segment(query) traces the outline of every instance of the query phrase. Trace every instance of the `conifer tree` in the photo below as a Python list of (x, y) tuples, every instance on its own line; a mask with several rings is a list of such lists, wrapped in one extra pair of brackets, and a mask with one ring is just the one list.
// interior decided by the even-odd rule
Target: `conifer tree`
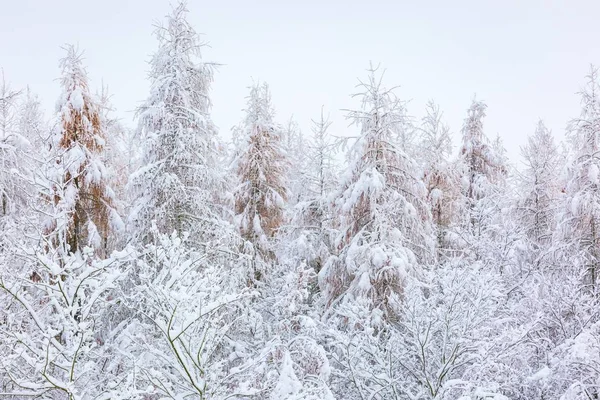
[(20, 134), (29, 142), (32, 147), (38, 148), (42, 147), (47, 140), (49, 133), (49, 131), (44, 120), (44, 115), (39, 98), (36, 94), (32, 93), (29, 87), (27, 87), (24, 100), (22, 102), (19, 109), (19, 117), (18, 121)]
[(271, 102), (271, 95), (267, 83), (251, 86), (247, 105), (245, 121), (237, 131), (239, 147), (235, 164), (237, 168), (238, 186), (235, 192), (235, 210), (237, 223), (243, 238), (253, 245), (255, 251), (267, 258), (274, 256), (271, 242), (283, 222), (285, 205), (288, 193), (285, 180), (288, 166), (288, 161), (283, 150), (281, 141), (282, 137), (281, 129), (274, 121), (274, 112)]
[(600, 186), (600, 89), (597, 70), (593, 66), (587, 78), (586, 86), (581, 93), (582, 110), (580, 117), (571, 121), (569, 132), (574, 158), (569, 169), (569, 175), (566, 187), (565, 209), (562, 214), (559, 228), (562, 238), (568, 245), (565, 261), (570, 265), (574, 265), (580, 270), (573, 272), (583, 275), (583, 283), (591, 292), (596, 293), (598, 280), (600, 276)]
[(428, 192), (427, 197), (436, 230), (438, 253), (442, 252), (448, 245), (446, 237), (451, 226), (456, 222), (459, 194), (458, 175), (455, 170), (457, 165), (450, 162), (449, 158), (452, 150), (452, 145), (449, 128), (442, 120), (442, 113), (439, 108), (433, 101), (429, 101), (426, 106), (426, 116), (422, 119), (420, 147), (423, 161), (423, 171), (425, 184)]
[[(109, 382), (119, 378), (103, 369), (107, 348), (99, 346), (98, 333), (106, 328), (104, 317), (107, 305), (113, 299), (111, 295), (122, 276), (127, 252), (123, 252), (114, 258), (110, 257), (111, 241), (122, 223), (114, 207), (117, 201), (109, 184), (110, 172), (102, 161), (106, 135), (97, 100), (90, 93), (88, 80), (81, 56), (73, 46), (66, 46), (66, 56), (60, 61), (62, 94), (57, 104), (56, 127), (48, 139), (43, 132), (39, 102), (29, 95), (23, 105), (19, 121), (20, 132), (39, 146), (27, 154), (36, 162), (43, 161), (32, 175), (31, 183), (41, 184), (41, 195), (32, 195), (31, 206), (38, 200), (43, 205), (42, 214), (46, 219), (43, 229), (30, 229), (13, 241), (10, 257), (13, 267), (11, 271), (0, 274), (0, 290), (10, 299), (6, 304), (17, 317), (8, 324), (0, 324), (0, 340), (3, 344), (2, 354), (12, 361), (1, 365), (1, 379), (20, 393), (16, 396), (76, 399), (96, 397), (111, 391)], [(37, 216), (28, 209), (23, 212), (29, 224), (36, 228)]]
[[(244, 120), (234, 132), (234, 147), (230, 153), (219, 140), (211, 115), (210, 91), (216, 66), (203, 60), (204, 49), (184, 3), (178, 3), (155, 33), (159, 46), (150, 63), (149, 93), (138, 111), (136, 133), (113, 117), (106, 90), (93, 96), (80, 55), (71, 45), (60, 64), (62, 92), (52, 128), (46, 125), (40, 102), (28, 89), (22, 93), (0, 80), (0, 399), (12, 400), (34, 398), (53, 400), (156, 400), (160, 399), (381, 400), (600, 400), (600, 83), (593, 67), (581, 93), (581, 114), (568, 125), (568, 154), (559, 152), (548, 129), (540, 121), (522, 150), (524, 169), (513, 169), (499, 135), (495, 139), (484, 126), (487, 104), (474, 99), (464, 121), (458, 157), (450, 160), (451, 138), (439, 107), (430, 101), (419, 127), (414, 125), (394, 88), (387, 89), (373, 66), (354, 97), (361, 103), (346, 115), (357, 127), (358, 136), (337, 142), (350, 145), (344, 174), (338, 178), (336, 144), (330, 137), (330, 121), (322, 114), (313, 124), (313, 135), (304, 137), (295, 121), (278, 126), (267, 84), (251, 86)], [(118, 214), (126, 208), (129, 217), (130, 236), (116, 235), (123, 226)]]
[(288, 202), (291, 207), (303, 200), (306, 194), (305, 187), (307, 183), (306, 168), (308, 147), (303, 134), (297, 122), (291, 117), (282, 131), (282, 148), (289, 163), (288, 174)]
[(22, 92), (13, 90), (6, 81), (2, 71), (2, 81), (0, 87), (0, 216), (5, 216), (11, 213), (19, 196), (19, 184), (15, 176), (18, 171), (19, 151), (24, 141), (18, 131), (18, 99)]
[[(96, 95), (98, 99), (101, 112), (101, 120), (106, 132), (106, 141), (102, 157), (103, 161), (112, 171), (110, 185), (114, 190), (118, 199), (122, 200), (120, 206), (127, 197), (126, 187), (128, 178), (130, 174), (130, 168), (136, 160), (137, 155), (135, 150), (132, 148), (134, 135), (132, 130), (129, 128), (113, 114), (115, 110), (111, 103), (111, 96), (108, 90), (108, 87), (103, 85), (100, 92)], [(123, 215), (123, 209), (118, 211)]]
[(210, 118), (210, 106), (209, 90), (213, 79), (214, 65), (201, 60), (202, 45), (196, 32), (187, 20), (187, 9), (185, 3), (180, 3), (173, 9), (164, 26), (157, 27), (155, 31), (159, 46), (150, 63), (151, 69), (150, 73), (151, 87), (149, 96), (137, 112), (143, 151), (141, 166), (130, 178), (130, 186), (136, 199), (132, 207), (130, 218), (133, 239), (145, 243), (150, 241), (151, 225), (154, 220), (160, 232), (169, 234), (174, 231), (190, 233), (190, 242), (200, 244), (202, 234), (211, 232), (216, 224), (213, 197), (220, 179), (216, 163), (218, 145), (216, 139), (217, 130)]
[(309, 181), (308, 191), (317, 199), (323, 199), (333, 189), (334, 185), (335, 166), (333, 150), (333, 144), (330, 136), (329, 129), (332, 123), (329, 118), (325, 116), (322, 107), (319, 120), (312, 120), (312, 130), (313, 134), (311, 142), (309, 146), (309, 157), (310, 161), (307, 168), (311, 174)]
[(549, 245), (554, 228), (560, 190), (560, 184), (558, 180), (560, 165), (560, 156), (552, 135), (540, 119), (533, 135), (529, 137), (526, 145), (520, 150), (525, 163), (525, 169), (520, 177), (523, 194), (518, 207), (518, 215), (522, 219), (526, 234), (530, 241), (537, 247)]
[(289, 274), (297, 269), (301, 271), (298, 278), (287, 278), (288, 282), (292, 281), (301, 286), (307, 280), (308, 296), (308, 302), (312, 302), (318, 290), (317, 275), (332, 253), (332, 240), (335, 235), (329, 197), (336, 185), (335, 176), (333, 150), (334, 145), (328, 132), (331, 123), (321, 110), (320, 119), (312, 121), (312, 135), (306, 143), (304, 159), (300, 173), (301, 178), (297, 193), (300, 201), (288, 208), (289, 216), (281, 240), (282, 244), (279, 248), (280, 258), (283, 263), (284, 274)]
[(403, 104), (395, 95), (393, 89), (387, 89), (382, 86), (381, 78), (377, 78), (376, 69), (370, 68), (368, 81), (358, 85), (363, 91), (357, 94), (361, 101), (361, 109), (349, 112), (348, 117), (360, 127), (360, 135), (349, 151), (350, 164), (343, 181), (335, 196), (336, 211), (340, 217), (340, 234), (338, 240), (339, 256), (332, 257), (319, 275), (328, 306), (346, 299), (354, 299), (354, 303), (364, 306), (368, 310), (377, 310), (369, 317), (376, 326), (382, 314), (392, 318), (397, 312), (405, 281), (411, 275), (418, 275), (421, 269), (432, 261), (433, 245), (430, 213), (425, 201), (425, 187), (420, 177), (416, 163), (401, 148), (398, 135), (400, 125), (406, 121), (406, 112)]
[(483, 120), (486, 115), (487, 105), (483, 102), (474, 99), (469, 109), (462, 128), (462, 143), (459, 154), (459, 172), (462, 196), (460, 203), (461, 213), (464, 217), (459, 234), (463, 241), (463, 246), (470, 247), (477, 259), (483, 256), (480, 250), (491, 244), (492, 236), (497, 233), (490, 230), (494, 225), (493, 220), (499, 216), (501, 206), (499, 202), (500, 188), (505, 181), (507, 173), (507, 167), (504, 163), (500, 143), (491, 144), (483, 128)]
[(467, 113), (462, 130), (462, 145), (460, 150), (460, 154), (466, 169), (465, 174), (464, 193), (469, 202), (469, 206), (472, 207), (475, 201), (485, 196), (488, 185), (498, 183), (507, 171), (498, 159), (483, 130), (483, 120), (486, 115), (487, 105), (483, 102), (474, 99)]
[(331, 125), (330, 119), (324, 116), (323, 110), (321, 110), (320, 119), (312, 121), (312, 130), (313, 134), (307, 147), (306, 158), (303, 172), (302, 201), (294, 207), (292, 221), (293, 228), (302, 231), (300, 236), (301, 242), (305, 244), (306, 260), (315, 266), (317, 273), (330, 254), (331, 241), (330, 234), (332, 224), (328, 197), (335, 188), (335, 168), (332, 150), (333, 144), (328, 131)]
[(66, 46), (66, 55), (60, 62), (62, 73), (60, 80), (63, 92), (57, 104), (57, 126), (51, 145), (54, 162), (49, 162), (47, 174), (48, 178), (46, 196), (52, 207), (51, 216), (46, 230), (51, 234), (53, 245), (65, 252), (77, 252), (90, 245), (96, 248), (100, 255), (107, 255), (110, 235), (122, 228), (122, 221), (115, 208), (116, 200), (114, 193), (109, 184), (109, 171), (102, 161), (103, 152), (106, 141), (106, 132), (100, 115), (101, 111), (97, 101), (90, 93), (87, 75), (82, 63), (82, 57), (73, 46)]

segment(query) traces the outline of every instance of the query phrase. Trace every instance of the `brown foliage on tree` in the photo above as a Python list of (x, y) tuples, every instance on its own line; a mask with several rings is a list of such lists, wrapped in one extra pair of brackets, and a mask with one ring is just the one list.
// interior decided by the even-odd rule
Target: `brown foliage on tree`
[(235, 211), (239, 221), (240, 232), (245, 239), (252, 243), (259, 252), (266, 256), (271, 255), (268, 242), (276, 233), (283, 221), (284, 206), (287, 199), (287, 191), (285, 183), (286, 172), (288, 164), (281, 146), (281, 139), (279, 130), (272, 120), (273, 112), (270, 102), (270, 93), (266, 85), (252, 87), (247, 110), (248, 114), (242, 134), (243, 146), (239, 153), (237, 165), (237, 173), (240, 184), (236, 192), (235, 201)]
[(67, 49), (67, 56), (61, 60), (63, 96), (59, 108), (60, 128), (53, 145), (57, 154), (56, 160), (57, 174), (54, 178), (52, 202), (58, 213), (48, 232), (64, 231), (54, 240), (64, 239), (70, 252), (75, 252), (88, 245), (95, 245), (97, 252), (101, 255), (106, 255), (111, 227), (111, 222), (118, 217), (114, 209), (114, 195), (108, 184), (108, 179), (106, 169), (101, 160), (106, 138), (102, 120), (100, 107), (91, 96), (85, 71), (81, 64), (81, 57), (71, 45)]

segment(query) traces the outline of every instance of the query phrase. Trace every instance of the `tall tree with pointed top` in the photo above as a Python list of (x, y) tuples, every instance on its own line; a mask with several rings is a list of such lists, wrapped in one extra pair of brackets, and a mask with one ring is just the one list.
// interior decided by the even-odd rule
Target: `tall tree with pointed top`
[(13, 210), (19, 196), (19, 183), (15, 178), (15, 173), (17, 169), (19, 157), (18, 152), (23, 142), (23, 138), (19, 135), (18, 128), (18, 101), (21, 91), (12, 90), (5, 79), (2, 70), (2, 81), (0, 85), (0, 216), (4, 216), (9, 214)]
[(498, 159), (483, 129), (483, 120), (486, 115), (487, 105), (483, 102), (474, 99), (467, 113), (462, 130), (462, 145), (460, 149), (460, 154), (466, 168), (465, 175), (465, 183), (464, 188), (465, 196), (471, 203), (485, 196), (486, 185), (489, 183), (496, 183), (503, 177), (506, 172), (505, 168)]
[(19, 117), (18, 121), (20, 134), (29, 142), (32, 148), (41, 148), (47, 140), (49, 133), (49, 131), (44, 120), (44, 115), (39, 98), (36, 94), (33, 93), (28, 86), (25, 93), (25, 97), (19, 108)]
[(436, 229), (438, 253), (442, 254), (444, 249), (447, 245), (446, 235), (451, 226), (456, 222), (457, 204), (460, 196), (458, 184), (458, 177), (455, 171), (456, 167), (449, 159), (452, 149), (452, 140), (450, 136), (449, 127), (443, 123), (440, 108), (433, 101), (429, 101), (426, 106), (426, 115), (423, 119), (420, 130), (421, 134), (420, 149), (422, 154), (424, 179), (428, 192), (427, 197)]
[(568, 249), (565, 255), (565, 261), (570, 265), (575, 265), (579, 270), (574, 272), (582, 275), (585, 286), (593, 293), (597, 293), (598, 280), (600, 276), (600, 85), (598, 79), (598, 70), (593, 67), (587, 77), (586, 85), (581, 94), (582, 111), (580, 117), (571, 121), (569, 128), (569, 135), (574, 157), (569, 169), (568, 181), (565, 189), (566, 195), (564, 211), (561, 216), (559, 228), (562, 238), (567, 244)]
[(187, 9), (185, 3), (179, 3), (167, 17), (165, 25), (157, 27), (155, 31), (159, 46), (150, 63), (151, 67), (150, 76), (151, 84), (150, 95), (137, 112), (139, 120), (139, 132), (142, 137), (143, 155), (142, 165), (130, 178), (130, 184), (135, 200), (130, 214), (131, 232), (134, 240), (145, 243), (150, 240), (151, 224), (154, 219), (160, 232), (170, 233), (174, 231), (189, 232), (191, 243), (199, 244), (201, 234), (210, 232), (215, 223), (216, 213), (213, 204), (214, 189), (220, 179), (216, 163), (218, 151), (216, 136), (217, 131), (209, 115), (211, 105), (209, 94), (210, 86), (213, 80), (214, 64), (203, 62), (201, 56), (202, 45), (196, 32), (187, 20)]
[(331, 125), (329, 118), (324, 116), (323, 110), (321, 110), (320, 119), (312, 121), (312, 131), (313, 133), (310, 144), (307, 145), (307, 160), (305, 165), (303, 190), (304, 192), (303, 201), (299, 208), (306, 219), (305, 223), (317, 232), (320, 237), (325, 236), (325, 232), (328, 221), (329, 208), (327, 198), (334, 189), (336, 184), (335, 180), (334, 161), (334, 157), (332, 152), (333, 146), (329, 133), (329, 129)]
[(420, 268), (432, 261), (433, 245), (430, 213), (425, 201), (425, 188), (414, 160), (407, 155), (402, 148), (398, 133), (406, 119), (404, 105), (395, 95), (393, 89), (386, 89), (376, 74), (376, 69), (370, 68), (368, 81), (360, 84), (361, 92), (354, 96), (360, 97), (362, 108), (348, 112), (348, 117), (360, 127), (360, 135), (350, 149), (349, 154), (350, 163), (343, 181), (335, 196), (335, 205), (340, 217), (339, 256), (332, 257), (320, 273), (320, 280), (328, 305), (346, 300), (355, 299), (345, 304), (352, 308), (351, 303), (360, 304), (368, 309), (375, 321), (382, 320), (374, 315), (385, 315), (389, 318), (397, 315), (405, 281), (409, 275), (418, 275)]
[(284, 217), (284, 209), (288, 193), (285, 181), (288, 165), (281, 141), (281, 129), (274, 121), (274, 112), (271, 102), (271, 95), (267, 83), (253, 85), (250, 89), (246, 111), (245, 121), (237, 131), (238, 153), (235, 164), (237, 169), (238, 186), (235, 192), (235, 209), (238, 226), (243, 237), (263, 256), (269, 258), (273, 256), (271, 242), (282, 222)]
[(281, 142), (287, 158), (289, 162), (288, 175), (287, 179), (289, 192), (288, 199), (289, 205), (292, 206), (302, 201), (305, 193), (306, 175), (306, 168), (308, 147), (303, 134), (297, 122), (291, 117), (282, 131), (282, 138)]
[(100, 115), (100, 110), (97, 100), (90, 94), (87, 75), (82, 63), (81, 54), (72, 46), (66, 46), (66, 55), (60, 62), (62, 73), (60, 80), (63, 92), (57, 104), (57, 127), (51, 143), (54, 162), (50, 162), (47, 173), (48, 178), (46, 196), (52, 206), (52, 216), (49, 222), (48, 232), (52, 234), (54, 245), (61, 247), (63, 252), (76, 252), (89, 245), (94, 246), (100, 254), (107, 255), (110, 234), (122, 228), (122, 222), (115, 208), (116, 201), (113, 190), (109, 186), (109, 171), (102, 161), (102, 154), (106, 140), (106, 133)]
[(519, 202), (517, 213), (522, 219), (528, 239), (537, 247), (549, 245), (551, 240), (554, 229), (560, 191), (560, 186), (558, 180), (560, 165), (560, 156), (551, 133), (540, 119), (533, 135), (529, 137), (526, 145), (520, 150), (526, 167), (520, 177), (520, 183), (523, 195)]
[(484, 102), (474, 99), (468, 110), (462, 129), (462, 143), (459, 154), (459, 169), (461, 189), (461, 199), (459, 204), (463, 218), (459, 235), (462, 243), (459, 247), (471, 248), (470, 252), (478, 259), (485, 255), (487, 247), (492, 243), (482, 238), (491, 239), (492, 235), (500, 233), (490, 230), (494, 225), (493, 220), (499, 216), (500, 208), (500, 187), (504, 184), (507, 173), (507, 169), (502, 154), (501, 143), (491, 144), (483, 128), (483, 121), (486, 115), (487, 106)]
[[(328, 131), (332, 122), (324, 115), (323, 108), (319, 119), (312, 121), (312, 136), (306, 144), (304, 159), (300, 173), (301, 177), (298, 194), (299, 202), (288, 209), (290, 213), (289, 223), (286, 230), (285, 244), (289, 246), (287, 260), (295, 260), (299, 263), (305, 261), (317, 274), (331, 253), (332, 226), (332, 217), (329, 196), (336, 187), (333, 149), (334, 145)], [(318, 288), (313, 284), (314, 289)]]

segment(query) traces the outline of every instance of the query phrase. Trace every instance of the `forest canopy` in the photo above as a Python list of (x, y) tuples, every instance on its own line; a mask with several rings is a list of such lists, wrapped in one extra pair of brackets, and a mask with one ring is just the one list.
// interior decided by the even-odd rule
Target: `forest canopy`
[(58, 65), (61, 94), (49, 119), (38, 97), (28, 89), (13, 89), (5, 76), (0, 84), (0, 398), (9, 400), (164, 399), (415, 400), (600, 399), (600, 79), (592, 66), (577, 97), (582, 110), (567, 123), (566, 140), (559, 144), (542, 121), (531, 121), (531, 133), (521, 151), (523, 169), (510, 164), (501, 139), (486, 134), (487, 103), (476, 97), (466, 106), (458, 149), (440, 106), (430, 100), (420, 121), (411, 116), (407, 101), (385, 77), (383, 67), (372, 63), (350, 93), (359, 106), (344, 112), (357, 133), (334, 137), (327, 110), (316, 103), (310, 132), (302, 132), (296, 120), (278, 121), (269, 84), (257, 81), (249, 87), (243, 119), (225, 136), (211, 120), (211, 86), (218, 77), (218, 64), (203, 61), (204, 45), (188, 19), (186, 3), (178, 3), (154, 31), (157, 47), (149, 63), (149, 90), (136, 110), (136, 126), (133, 130), (114, 117), (107, 90), (92, 87), (80, 49), (68, 44)]

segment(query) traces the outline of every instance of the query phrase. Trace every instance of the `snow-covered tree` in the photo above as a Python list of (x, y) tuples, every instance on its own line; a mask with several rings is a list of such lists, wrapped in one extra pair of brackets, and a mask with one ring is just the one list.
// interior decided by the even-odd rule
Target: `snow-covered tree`
[(474, 205), (474, 202), (482, 198), (486, 195), (490, 184), (496, 184), (503, 178), (506, 173), (505, 165), (502, 165), (483, 130), (483, 120), (486, 115), (487, 105), (481, 101), (473, 100), (463, 124), (462, 133), (462, 145), (460, 149), (460, 154), (465, 166), (463, 187), (464, 193), (471, 209)]
[(563, 241), (567, 244), (565, 259), (569, 266), (575, 267), (573, 273), (582, 274), (585, 286), (591, 291), (595, 293), (600, 272), (600, 236), (598, 232), (600, 225), (600, 108), (600, 89), (597, 70), (592, 67), (585, 87), (581, 94), (582, 111), (580, 117), (571, 122), (569, 132), (574, 158), (569, 169), (569, 174), (566, 189), (565, 209), (560, 219), (559, 230)]
[(340, 234), (337, 240), (338, 255), (331, 257), (320, 273), (320, 282), (327, 306), (336, 308), (338, 303), (344, 304), (352, 311), (355, 304), (374, 311), (371, 315), (345, 315), (351, 323), (380, 323), (383, 315), (390, 319), (397, 313), (406, 279), (411, 275), (416, 276), (433, 260), (433, 242), (430, 213), (426, 203), (426, 191), (415, 162), (399, 146), (397, 132), (406, 119), (404, 104), (395, 96), (393, 89), (385, 89), (376, 74), (376, 69), (370, 68), (367, 82), (361, 82), (359, 86), (363, 91), (357, 94), (361, 101), (361, 109), (349, 112), (348, 117), (360, 127), (360, 135), (350, 149), (348, 155), (350, 163), (340, 187), (334, 195), (335, 211), (339, 217)]
[[(169, 235), (159, 233), (155, 224), (152, 228), (155, 242), (147, 244), (132, 263), (135, 271), (132, 288), (126, 287), (119, 296), (132, 317), (116, 338), (122, 355), (116, 354), (115, 359), (122, 359), (126, 366), (127, 379), (130, 383), (127, 398), (143, 399), (158, 396), (173, 398), (220, 399), (236, 393), (234, 382), (237, 375), (232, 361), (236, 346), (235, 326), (240, 307), (248, 307), (249, 292), (239, 291), (231, 283), (231, 276), (237, 273), (233, 270), (224, 270), (221, 264), (205, 264), (203, 254), (190, 249), (187, 241), (187, 234), (181, 237), (176, 233)], [(240, 397), (246, 393), (242, 389)]]
[(566, 400), (575, 400), (596, 399), (600, 397), (600, 390), (599, 386), (600, 376), (600, 322), (596, 321), (580, 327), (575, 335), (557, 348), (551, 353), (549, 365), (540, 369), (534, 377), (541, 381), (551, 394)]
[(330, 134), (329, 129), (332, 123), (329, 119), (329, 117), (325, 117), (323, 107), (318, 120), (312, 120), (312, 134), (311, 142), (308, 146), (308, 162), (306, 167), (308, 176), (306, 189), (310, 196), (317, 199), (322, 199), (330, 193), (334, 189), (336, 169), (333, 150), (334, 145)]
[(2, 84), (0, 87), (0, 134), (1, 132), (3, 142), (14, 140), (12, 136), (17, 133), (18, 117), (17, 113), (19, 96), (21, 95), (21, 91), (13, 90), (6, 81), (3, 70), (2, 73)]
[(48, 142), (50, 131), (47, 126), (39, 97), (31, 91), (29, 87), (25, 90), (25, 97), (21, 103), (19, 111), (19, 132), (30, 144), (32, 148), (38, 149), (44, 146), (44, 144)]
[(288, 204), (292, 206), (303, 200), (305, 193), (305, 186), (307, 178), (306, 176), (307, 150), (308, 145), (305, 141), (303, 134), (297, 122), (291, 117), (284, 128), (282, 128), (282, 134), (281, 143), (289, 163), (288, 172)]
[[(113, 114), (115, 110), (111, 104), (111, 97), (107, 86), (102, 86), (101, 92), (97, 95), (101, 112), (101, 119), (106, 132), (106, 141), (103, 153), (103, 161), (111, 171), (111, 179), (110, 183), (117, 196), (121, 201), (121, 206), (128, 200), (126, 187), (128, 178), (139, 158), (139, 151), (133, 147), (136, 143), (135, 138), (134, 131), (128, 128)], [(120, 214), (124, 214), (124, 209), (119, 209)]]
[(458, 230), (458, 239), (457, 247), (466, 250), (478, 259), (486, 257), (488, 245), (495, 246), (499, 249), (507, 249), (499, 243), (509, 239), (501, 237), (504, 233), (494, 229), (503, 221), (501, 211), (506, 206), (502, 203), (509, 198), (500, 190), (505, 183), (508, 169), (504, 162), (503, 149), (500, 142), (491, 143), (483, 129), (483, 120), (486, 114), (487, 105), (482, 101), (473, 100), (462, 128), (462, 143), (459, 154), (459, 173), (461, 189), (461, 196), (459, 212), (463, 219)]
[(302, 188), (300, 201), (289, 209), (290, 217), (285, 230), (286, 234), (284, 248), (288, 253), (284, 255), (287, 260), (296, 258), (296, 262), (306, 262), (318, 273), (325, 262), (331, 254), (331, 240), (333, 235), (332, 216), (329, 197), (336, 185), (335, 178), (336, 173), (333, 149), (334, 145), (328, 132), (331, 122), (324, 115), (322, 110), (319, 120), (313, 120), (312, 130), (313, 134), (306, 146), (305, 162), (302, 167)]
[[(210, 92), (216, 65), (203, 60), (204, 49), (184, 2), (177, 4), (156, 31), (158, 47), (149, 64), (149, 93), (137, 112), (137, 130), (115, 116), (105, 86), (94, 96), (79, 53), (70, 45), (60, 64), (62, 93), (52, 123), (46, 123), (40, 100), (29, 91), (12, 90), (2, 76), (0, 83), (0, 399), (94, 400), (261, 400), (600, 400), (600, 83), (593, 67), (581, 95), (581, 114), (568, 125), (567, 142), (559, 152), (548, 129), (540, 122), (522, 150), (524, 168), (514, 169), (499, 135), (494, 138), (484, 126), (487, 105), (474, 99), (462, 126), (458, 156), (452, 157), (452, 137), (438, 105), (428, 101), (423, 118), (417, 126), (393, 88), (386, 88), (376, 67), (358, 86), (358, 105), (346, 115), (357, 128), (358, 136), (332, 140), (330, 122), (323, 112), (304, 136), (294, 120), (279, 126), (267, 84), (252, 85), (243, 121), (234, 129), (231, 147), (220, 141), (211, 117)], [(342, 175), (338, 149), (350, 143)], [(118, 215), (129, 215), (127, 230)]]
[(490, 340), (496, 332), (490, 327), (499, 304), (502, 299), (498, 279), (476, 266), (465, 265), (458, 262), (445, 264), (427, 276), (422, 283), (412, 279), (406, 286), (400, 315), (397, 321), (390, 322), (376, 335), (336, 335), (331, 339), (335, 350), (331, 351), (333, 375), (331, 388), (337, 397), (351, 400), (358, 399), (456, 399), (486, 382), (471, 375), (470, 370), (476, 370), (480, 363), (497, 344)]
[(130, 214), (131, 232), (134, 239), (144, 243), (149, 241), (150, 227), (153, 220), (161, 232), (170, 233), (174, 231), (191, 233), (190, 240), (197, 244), (208, 236), (213, 228), (216, 211), (213, 202), (220, 178), (220, 172), (217, 163), (217, 130), (210, 118), (210, 86), (213, 80), (214, 64), (202, 61), (201, 54), (202, 45), (196, 32), (187, 20), (188, 11), (184, 3), (179, 3), (167, 17), (166, 24), (154, 30), (160, 46), (150, 62), (150, 95), (137, 112), (139, 120), (139, 133), (142, 137), (143, 157), (140, 168), (130, 176), (130, 184), (135, 200)]
[[(37, 167), (27, 178), (42, 193), (33, 195), (29, 205), (36, 206), (24, 212), (27, 220), (11, 241), (11, 252), (0, 257), (13, 268), (0, 270), (1, 299), (8, 307), (0, 316), (1, 354), (6, 357), (1, 364), (2, 388), (18, 397), (39, 397), (74, 400), (101, 396), (118, 398), (113, 391), (120, 381), (119, 371), (106, 371), (108, 346), (100, 342), (99, 333), (106, 330), (105, 308), (116, 300), (110, 295), (124, 275), (124, 266), (130, 252), (110, 253), (110, 240), (122, 223), (114, 208), (116, 199), (109, 185), (110, 175), (102, 160), (106, 134), (100, 116), (100, 108), (95, 98), (90, 94), (87, 77), (79, 55), (73, 46), (67, 46), (67, 56), (60, 61), (62, 94), (57, 104), (56, 128), (49, 138), (40, 129), (39, 105), (31, 98), (24, 104), (20, 124), (23, 135), (40, 136), (33, 141), (45, 145), (28, 154)], [(40, 211), (45, 224), (41, 227), (35, 222), (39, 220), (34, 211)]]
[(115, 208), (117, 200), (110, 184), (110, 172), (102, 161), (104, 148), (106, 141), (106, 131), (102, 122), (100, 106), (90, 92), (87, 75), (82, 63), (81, 56), (73, 46), (66, 46), (66, 56), (60, 62), (62, 73), (60, 81), (63, 92), (57, 103), (57, 124), (51, 145), (53, 161), (49, 160), (45, 174), (47, 179), (43, 194), (50, 204), (49, 217), (47, 223), (47, 233), (55, 238), (51, 241), (61, 255), (82, 250), (85, 246), (93, 246), (99, 254), (107, 255), (109, 251), (109, 238), (122, 229), (123, 223)]
[(236, 221), (243, 238), (249, 242), (257, 252), (268, 258), (272, 256), (273, 247), (270, 243), (284, 220), (284, 210), (288, 193), (286, 182), (288, 162), (283, 149), (281, 128), (275, 123), (270, 91), (267, 83), (253, 85), (250, 89), (244, 122), (236, 131), (238, 147), (235, 163), (238, 181), (238, 185), (235, 191), (235, 205)]
[(548, 321), (545, 336), (554, 344), (545, 351), (549, 352), (546, 384), (558, 395), (570, 400), (599, 397), (600, 374), (598, 370), (597, 356), (600, 337), (598, 330), (598, 289), (599, 259), (598, 253), (599, 239), (597, 233), (600, 199), (598, 176), (600, 161), (598, 157), (600, 142), (600, 89), (597, 69), (592, 66), (585, 87), (580, 93), (582, 110), (580, 116), (570, 122), (568, 133), (571, 157), (568, 169), (564, 198), (563, 209), (558, 218), (558, 224), (552, 249), (554, 260), (551, 277), (543, 288), (549, 293), (544, 297), (543, 309)]
[(543, 122), (539, 121), (534, 134), (529, 137), (526, 145), (520, 150), (525, 163), (525, 168), (520, 175), (523, 195), (518, 208), (518, 214), (521, 219), (527, 235), (534, 245), (538, 246), (549, 245), (554, 229), (560, 191), (560, 183), (557, 178), (560, 174), (561, 162), (561, 157), (552, 135)]
[(0, 312), (0, 354), (4, 355), (0, 363), (0, 385), (3, 398), (7, 392), (10, 398), (26, 398), (33, 397), (55, 399), (81, 400), (95, 397), (118, 398), (118, 386), (122, 378), (116, 370), (110, 370), (111, 360), (107, 359), (105, 351), (112, 343), (101, 341), (97, 333), (105, 329), (104, 308), (118, 300), (110, 295), (124, 275), (123, 268), (130, 254), (126, 251), (116, 254), (100, 261), (93, 253), (93, 249), (87, 247), (58, 259), (47, 257), (45, 249), (39, 248), (13, 248), (18, 257), (11, 258), (13, 264), (23, 264), (23, 268), (2, 271), (0, 278), (3, 306)]
[(26, 140), (19, 134), (18, 117), (18, 102), (21, 92), (12, 90), (4, 77), (4, 73), (2, 73), (2, 81), (0, 87), (0, 216), (6, 216), (15, 210), (16, 204), (23, 202), (23, 194), (20, 190), (20, 183), (17, 176), (19, 172), (20, 149), (26, 144)]
[(427, 196), (436, 230), (438, 253), (442, 254), (447, 245), (446, 235), (448, 230), (457, 220), (457, 212), (460, 190), (455, 163), (449, 162), (452, 149), (452, 141), (449, 128), (442, 120), (442, 113), (439, 108), (433, 101), (429, 101), (426, 106), (426, 116), (422, 119), (421, 129), (420, 152), (422, 156), (424, 180), (427, 188)]

